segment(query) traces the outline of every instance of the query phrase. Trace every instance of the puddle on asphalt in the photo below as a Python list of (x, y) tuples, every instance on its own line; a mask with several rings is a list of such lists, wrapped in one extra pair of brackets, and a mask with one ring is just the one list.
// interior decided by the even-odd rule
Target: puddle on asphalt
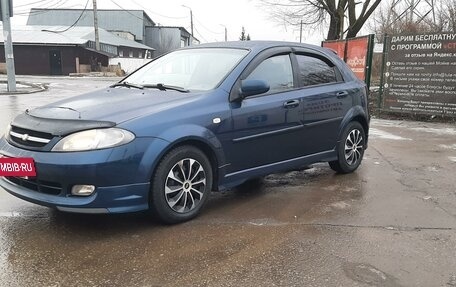
[[(50, 281), (42, 281), (43, 285), (52, 285), (53, 281), (65, 278), (61, 266), (69, 266), (74, 263), (84, 264), (78, 275), (85, 279), (96, 275), (90, 273), (90, 266), (103, 263), (99, 257), (107, 257), (113, 265), (108, 266), (105, 270), (115, 270), (117, 257), (130, 256), (144, 257), (144, 249), (166, 255), (157, 259), (168, 260), (168, 264), (181, 260), (182, 256), (174, 257), (175, 242), (185, 242), (208, 253), (215, 252), (211, 259), (218, 260), (220, 250), (226, 250), (227, 240), (232, 240), (236, 245), (243, 236), (241, 248), (257, 249), (259, 253), (288, 238), (285, 233), (293, 231), (286, 226), (296, 224), (310, 224), (324, 217), (356, 212), (355, 201), (362, 199), (364, 193), (361, 171), (346, 175), (337, 175), (325, 164), (317, 164), (310, 168), (279, 174), (270, 175), (262, 179), (251, 181), (228, 192), (214, 193), (200, 216), (192, 221), (184, 224), (173, 226), (163, 226), (157, 223), (148, 214), (110, 215), (85, 215), (64, 213), (48, 209), (38, 209), (34, 211), (8, 212), (0, 214), (0, 223), (6, 222), (0, 228), (0, 267), (3, 271), (0, 277), (0, 287), (5, 282), (17, 282), (26, 283), (36, 279)], [(186, 260), (192, 262), (194, 254), (186, 249), (183, 243), (180, 252), (186, 253)], [(215, 246), (194, 243), (205, 240), (216, 240)], [(271, 227), (278, 228), (274, 230), (276, 238), (271, 242)], [(51, 270), (42, 270), (35, 266), (50, 266)], [(223, 237), (227, 232), (231, 234), (229, 238)], [(119, 268), (128, 268), (121, 264)]]
[(394, 277), (385, 273), (373, 266), (369, 264), (363, 263), (345, 263), (343, 266), (344, 273), (351, 279), (357, 282), (368, 284), (370, 286), (395, 287), (401, 286), (396, 282), (398, 281)]
[(299, 170), (283, 173), (269, 175), (263, 178), (250, 181), (229, 191), (212, 193), (211, 197), (206, 206), (201, 217), (196, 221), (200, 222), (220, 224), (229, 223), (264, 226), (308, 224), (325, 220), (329, 217), (356, 213), (364, 194), (364, 182), (358, 171), (352, 174), (340, 175), (331, 170), (327, 164), (323, 163)]

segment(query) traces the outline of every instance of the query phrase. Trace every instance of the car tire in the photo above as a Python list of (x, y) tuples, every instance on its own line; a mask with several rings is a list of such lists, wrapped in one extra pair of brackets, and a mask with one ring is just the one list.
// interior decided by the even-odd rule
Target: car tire
[(359, 122), (354, 121), (349, 123), (344, 130), (341, 139), (336, 148), (338, 159), (334, 161), (329, 162), (329, 166), (335, 171), (343, 174), (350, 173), (354, 171), (358, 168), (361, 163), (363, 157), (365, 146), (365, 140), (366, 138), (364, 129)]
[(211, 164), (206, 155), (200, 150), (192, 146), (182, 146), (172, 150), (167, 154), (163, 158), (158, 165), (152, 181), (150, 196), (150, 206), (151, 210), (158, 218), (162, 222), (168, 224), (173, 224), (189, 220), (197, 216), (207, 200), (211, 191), (213, 176)]

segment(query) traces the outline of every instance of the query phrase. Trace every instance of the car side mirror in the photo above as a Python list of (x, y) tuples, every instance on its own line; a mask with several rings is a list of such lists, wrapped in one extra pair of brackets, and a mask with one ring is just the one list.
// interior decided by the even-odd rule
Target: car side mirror
[(241, 81), (240, 94), (241, 98), (245, 98), (246, 97), (260, 94), (268, 92), (270, 90), (270, 86), (266, 81), (253, 79), (251, 80), (243, 80)]

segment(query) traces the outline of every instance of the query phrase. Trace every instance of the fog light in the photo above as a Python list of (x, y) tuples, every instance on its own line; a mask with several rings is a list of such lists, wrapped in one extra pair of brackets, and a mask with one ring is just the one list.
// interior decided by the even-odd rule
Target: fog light
[(83, 196), (87, 196), (91, 195), (94, 191), (95, 190), (95, 186), (91, 185), (76, 185), (74, 186), (73, 186), (71, 191), (72, 195)]

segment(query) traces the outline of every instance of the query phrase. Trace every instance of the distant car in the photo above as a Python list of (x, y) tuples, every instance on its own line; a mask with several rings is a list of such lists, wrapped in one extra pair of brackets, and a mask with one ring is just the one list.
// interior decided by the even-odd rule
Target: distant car
[(297, 168), (317, 162), (328, 162), (331, 168), (340, 173), (348, 173), (358, 169), (367, 146), (369, 122), (366, 87), (332, 51), (317, 46), (283, 42), (246, 41), (207, 44), (184, 48), (155, 59), (111, 87), (26, 111), (15, 118), (0, 141), (0, 156), (11, 158), (33, 158), (36, 169), (36, 177), (7, 176), (0, 178), (0, 185), (11, 194), (31, 202), (56, 208), (62, 211), (82, 213), (113, 213), (132, 212), (150, 209), (165, 223), (176, 223), (191, 219), (199, 213), (211, 191), (227, 189), (240, 184), (249, 179)]

